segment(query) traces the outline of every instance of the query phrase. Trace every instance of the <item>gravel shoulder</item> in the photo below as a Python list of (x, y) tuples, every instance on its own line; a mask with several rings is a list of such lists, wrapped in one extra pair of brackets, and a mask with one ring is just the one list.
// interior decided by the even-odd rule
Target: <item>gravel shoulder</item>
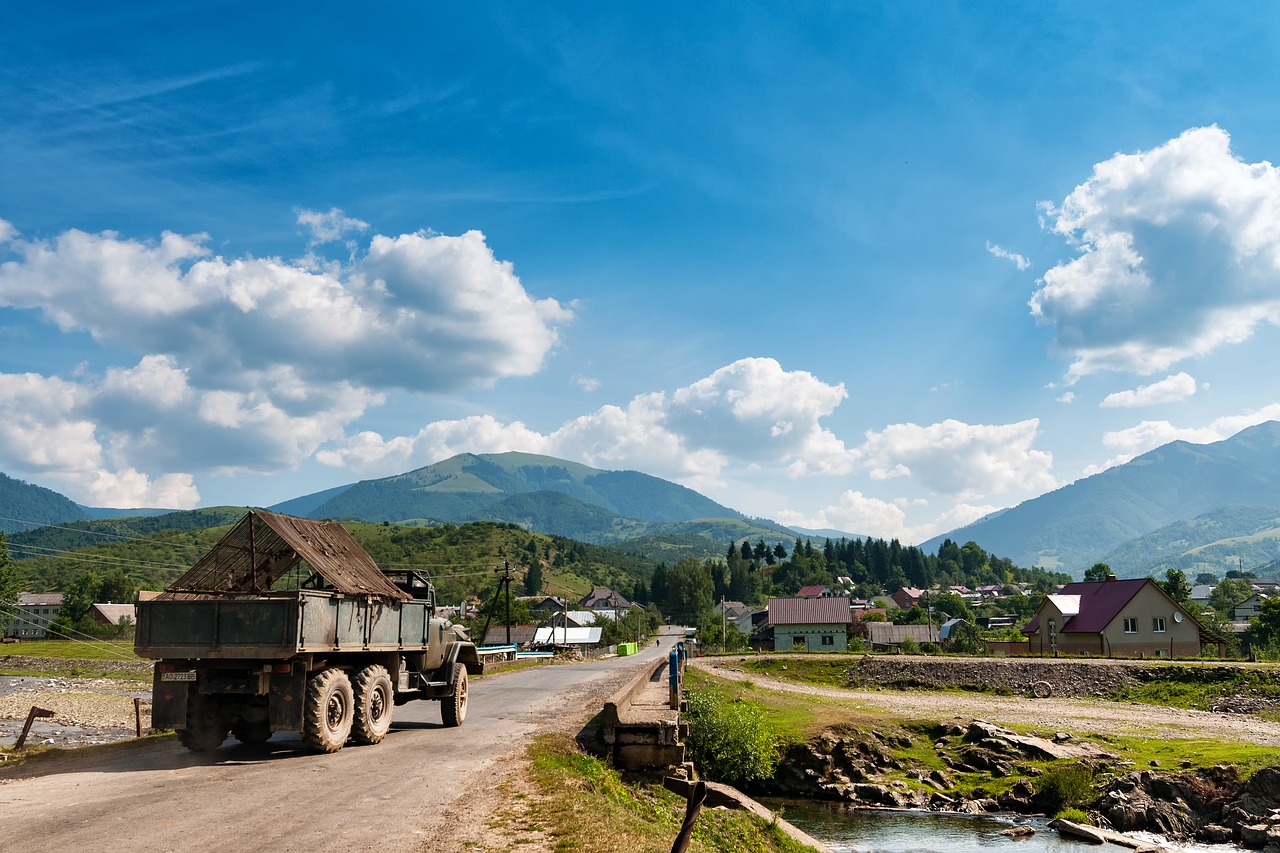
[(958, 718), (1072, 731), (1090, 727), (1104, 733), (1147, 735), (1164, 738), (1205, 738), (1280, 747), (1280, 724), (1250, 715), (1199, 711), (1087, 699), (1048, 698), (1044, 699), (938, 692), (858, 690), (799, 684), (765, 677), (736, 668), (733, 658), (696, 658), (691, 665), (723, 678), (750, 682), (759, 687), (783, 692), (835, 698), (846, 701), (855, 709), (883, 709), (899, 715), (942, 720)]

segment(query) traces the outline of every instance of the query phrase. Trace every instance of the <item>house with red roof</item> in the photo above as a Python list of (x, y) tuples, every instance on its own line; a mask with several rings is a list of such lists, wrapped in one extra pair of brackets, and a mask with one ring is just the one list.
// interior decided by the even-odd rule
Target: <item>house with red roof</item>
[(1207, 634), (1189, 611), (1180, 605), (1150, 578), (1119, 580), (1112, 577), (1105, 581), (1068, 583), (1055, 594), (1047, 595), (1032, 619), (1021, 631), (1029, 637), (1031, 654), (1087, 655), (1106, 657), (1184, 658), (1199, 656), (1203, 642), (1217, 642), (1219, 638)]

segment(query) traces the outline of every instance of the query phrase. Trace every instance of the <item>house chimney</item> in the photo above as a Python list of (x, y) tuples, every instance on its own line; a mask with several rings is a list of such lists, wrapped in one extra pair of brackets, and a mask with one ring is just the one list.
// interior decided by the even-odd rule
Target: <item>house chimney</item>
[(1107, 579), (1108, 583), (1109, 582), (1118, 580), (1115, 574), (1108, 574)]

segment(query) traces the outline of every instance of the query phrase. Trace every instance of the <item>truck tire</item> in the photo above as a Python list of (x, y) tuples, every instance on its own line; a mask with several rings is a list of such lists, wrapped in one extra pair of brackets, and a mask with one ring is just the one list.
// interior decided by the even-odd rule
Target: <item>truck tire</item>
[(340, 750), (350, 735), (354, 716), (354, 699), (351, 684), (345, 672), (335, 667), (330, 667), (313, 676), (308, 682), (304, 713), (303, 741), (317, 751), (331, 753)]
[(441, 700), (442, 720), (445, 727), (455, 727), (461, 725), (465, 719), (467, 708), (467, 674), (465, 666), (460, 663), (453, 663), (450, 681), (451, 695)]
[(394, 690), (387, 670), (382, 665), (370, 665), (359, 671), (354, 680), (354, 720), (351, 737), (359, 744), (377, 744), (384, 739), (391, 726), (394, 704)]
[(228, 736), (230, 725), (216, 698), (199, 693), (194, 686), (188, 698), (186, 724), (186, 728), (177, 731), (179, 742), (187, 749), (194, 752), (209, 752), (220, 747)]

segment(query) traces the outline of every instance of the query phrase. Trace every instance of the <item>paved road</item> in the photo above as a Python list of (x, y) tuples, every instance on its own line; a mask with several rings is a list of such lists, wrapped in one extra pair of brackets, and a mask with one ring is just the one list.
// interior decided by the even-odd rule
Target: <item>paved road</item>
[(208, 756), (189, 753), (172, 740), (126, 748), (106, 755), (73, 754), (49, 766), (44, 762), (0, 774), (0, 832), (5, 848), (35, 853), (72, 850), (207, 851), (421, 851), (446, 830), (446, 810), (466, 807), (458, 802), (466, 785), (484, 781), (540, 731), (582, 725), (600, 709), (603, 699), (637, 673), (637, 669), (666, 653), (669, 640), (631, 657), (497, 673), (471, 681), (467, 721), (459, 728), (443, 728), (436, 702), (414, 702), (396, 709), (396, 722), (384, 743), (371, 746), (349, 746), (329, 756), (301, 752), (295, 735), (278, 735), (263, 746), (242, 745), (232, 740)]

